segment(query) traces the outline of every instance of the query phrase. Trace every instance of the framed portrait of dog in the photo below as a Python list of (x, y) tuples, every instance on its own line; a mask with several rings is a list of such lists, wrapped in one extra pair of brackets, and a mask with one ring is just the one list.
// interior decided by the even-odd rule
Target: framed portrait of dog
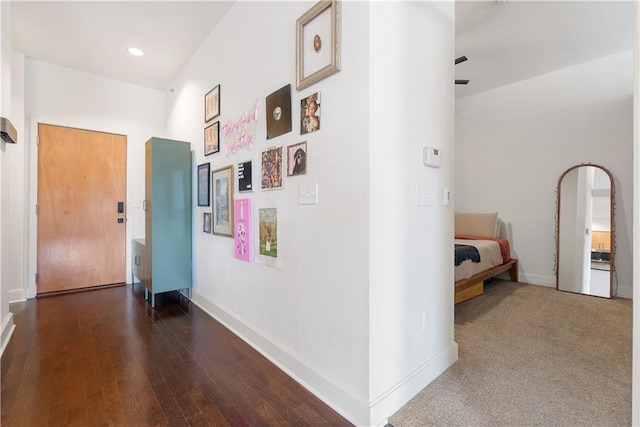
[(307, 166), (307, 145), (306, 141), (300, 143), (287, 146), (287, 176), (292, 176), (305, 175)]

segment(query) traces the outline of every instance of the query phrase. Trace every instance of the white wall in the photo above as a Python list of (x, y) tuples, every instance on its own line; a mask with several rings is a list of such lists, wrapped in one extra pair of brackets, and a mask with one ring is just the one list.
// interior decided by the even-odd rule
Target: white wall
[[(637, 293), (640, 285), (640, 232), (640, 185), (640, 120), (638, 113), (640, 109), (640, 5), (634, 1), (633, 10), (634, 33), (633, 42), (633, 107), (634, 111), (633, 120), (633, 184), (633, 238), (632, 242), (633, 254), (633, 291)], [(634, 298), (633, 303), (633, 337), (632, 360), (632, 426), (640, 426), (640, 305), (640, 298)]]
[(513, 224), (514, 254), (518, 257), (522, 282), (555, 286), (554, 258), (555, 208), (557, 179), (566, 169), (576, 164), (592, 162), (608, 168), (614, 177), (616, 206), (615, 212), (616, 234), (616, 264), (619, 296), (632, 297), (632, 253), (631, 246), (633, 150), (632, 55), (630, 51), (583, 64), (461, 99), (456, 100), (456, 209), (462, 211), (498, 211), (501, 217)]
[[(8, 198), (6, 189), (9, 183), (7, 168), (7, 151), (16, 147), (8, 147), (4, 141), (0, 140), (0, 354), (3, 352), (9, 340), (14, 328), (13, 317), (9, 309), (9, 281), (7, 275), (8, 267), (13, 260), (9, 260), (9, 242), (7, 238), (9, 229), (8, 216)], [(7, 2), (0, 2), (0, 116), (6, 117), (10, 116), (11, 97), (11, 4)]]
[[(285, 267), (281, 270), (234, 259), (232, 238), (202, 234), (202, 214), (211, 208), (194, 208), (194, 301), (220, 319), (344, 415), (356, 414), (352, 420), (367, 420), (368, 293), (367, 282), (368, 212), (367, 119), (368, 70), (367, 49), (362, 49), (368, 30), (366, 3), (347, 2), (342, 4), (342, 71), (298, 93), (295, 88), (295, 22), (314, 2), (239, 2), (234, 5), (171, 85), (174, 91), (168, 98), (167, 133), (169, 137), (191, 141), (195, 156), (194, 165), (210, 161), (212, 169), (253, 159), (254, 184), (259, 185), (261, 151), (268, 147), (294, 144), (306, 140), (308, 144), (307, 176), (285, 177), (284, 189), (243, 194), (235, 197), (248, 197), (253, 201), (278, 201), (282, 236), (279, 246)], [(252, 150), (241, 150), (227, 157), (224, 152), (203, 157), (203, 95), (217, 84), (221, 84), (221, 124), (238, 118), (259, 99), (259, 116), (257, 141)], [(292, 84), (293, 132), (266, 141), (265, 114), (265, 97), (288, 83)], [(301, 137), (299, 127), (299, 100), (321, 90), (321, 130)], [(301, 183), (318, 183), (319, 205), (297, 205), (297, 190)]]
[(25, 55), (13, 53), (11, 60), (11, 75), (12, 79), (11, 90), (11, 119), (14, 126), (18, 131), (18, 143), (6, 152), (5, 173), (10, 183), (5, 189), (7, 217), (6, 215), (7, 227), (5, 239), (11, 250), (11, 261), (3, 270), (7, 281), (9, 302), (25, 301), (26, 296), (24, 284), (26, 279), (28, 252), (27, 248), (28, 234), (28, 192), (28, 172), (27, 161), (29, 153), (29, 145), (24, 133), (24, 96), (25, 92), (24, 81), (25, 74), (24, 70), (25, 62)]
[[(268, 147), (308, 141), (307, 176), (285, 178), (284, 190), (236, 194), (254, 202), (277, 201), (281, 212), (283, 270), (235, 260), (232, 239), (202, 233), (202, 213), (212, 208), (194, 209), (194, 278), (193, 301), (216, 317), (356, 425), (378, 423), (398, 409), (419, 383), (421, 388), (454, 360), (458, 353), (453, 340), (453, 281), (450, 256), (452, 212), (442, 207), (416, 209), (414, 202), (415, 184), (423, 184), (440, 190), (451, 182), (452, 156), (440, 171), (426, 170), (421, 164), (421, 150), (425, 137), (452, 153), (453, 106), (452, 66), (434, 67), (422, 60), (434, 73), (425, 82), (424, 73), (414, 70), (414, 50), (396, 52), (403, 63), (389, 67), (386, 56), (406, 45), (428, 50), (428, 59), (453, 65), (453, 4), (442, 6), (446, 13), (427, 3), (342, 2), (342, 71), (302, 91), (295, 91), (295, 20), (316, 2), (237, 2), (174, 80), (167, 98), (167, 136), (192, 142), (195, 156), (193, 166), (209, 161), (212, 169), (252, 159), (254, 164), (254, 183), (259, 183), (261, 151)], [(259, 99), (258, 138), (252, 150), (242, 150), (226, 157), (224, 151), (207, 157), (203, 156), (203, 95), (216, 85), (221, 84), (221, 124), (237, 119)], [(265, 139), (265, 97), (286, 84), (292, 83), (293, 132), (270, 140)], [(321, 130), (315, 133), (299, 136), (299, 100), (321, 90)], [(319, 205), (303, 207), (297, 203), (298, 186), (303, 183), (318, 183)], [(401, 22), (402, 18), (417, 22), (418, 16), (434, 25), (432, 29), (410, 29)], [(385, 340), (395, 333), (407, 341), (392, 351), (386, 349)], [(419, 99), (406, 99), (415, 91), (438, 99), (431, 109)], [(425, 309), (431, 317), (432, 329), (423, 334), (421, 315)], [(370, 28), (381, 23), (386, 28), (373, 38)], [(416, 35), (433, 38), (426, 47)], [(394, 16), (393, 24), (385, 23), (386, 12)], [(396, 301), (389, 310), (388, 290)], [(375, 189), (372, 181), (384, 183), (385, 188)], [(435, 108), (441, 99), (450, 108)], [(385, 323), (388, 308), (394, 323)], [(382, 349), (384, 354), (372, 356), (373, 349)], [(401, 33), (384, 41), (394, 30)], [(411, 377), (418, 368), (426, 372)], [(426, 250), (422, 238), (431, 241)], [(424, 257), (432, 255), (432, 259), (424, 265)], [(416, 119), (426, 127), (413, 126)], [(381, 114), (385, 123), (375, 123)]]
[[(453, 186), (454, 106), (453, 66), (454, 62), (454, 4), (423, 2), (371, 2), (370, 27), (370, 124), (369, 147), (370, 155), (369, 216), (370, 343), (369, 347), (370, 373), (369, 397), (372, 407), (372, 421), (376, 423), (386, 414), (400, 406), (457, 360), (457, 346), (453, 336), (454, 288), (453, 263), (453, 206), (443, 206), (443, 190)], [(442, 150), (443, 162), (442, 168), (427, 168), (422, 163), (423, 148), (428, 145)], [(416, 207), (416, 190), (418, 186), (430, 197), (432, 206)]]
[[(37, 123), (43, 123), (127, 135), (127, 252), (126, 256), (127, 272), (127, 281), (131, 281), (130, 244), (131, 238), (144, 236), (144, 218), (141, 201), (144, 197), (144, 144), (150, 136), (164, 136), (164, 94), (160, 91), (65, 68), (27, 58), (25, 66), (25, 84), (26, 90), (24, 120), (24, 128), (17, 131), (24, 135), (22, 142), (29, 145), (29, 155), (25, 167), (29, 167), (28, 240), (28, 270), (26, 274), (27, 298), (35, 296), (36, 240), (36, 219), (33, 207), (36, 203), (37, 189), (37, 154), (36, 143)], [(11, 285), (22, 287), (21, 283)]]

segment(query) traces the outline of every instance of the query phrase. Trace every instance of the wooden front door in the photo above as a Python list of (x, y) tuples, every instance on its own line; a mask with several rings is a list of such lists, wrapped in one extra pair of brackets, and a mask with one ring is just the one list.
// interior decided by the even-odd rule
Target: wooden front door
[(37, 294), (83, 288), (124, 282), (126, 261), (125, 242), (126, 218), (124, 204), (126, 197), (126, 136), (48, 125), (39, 123), (37, 246)]

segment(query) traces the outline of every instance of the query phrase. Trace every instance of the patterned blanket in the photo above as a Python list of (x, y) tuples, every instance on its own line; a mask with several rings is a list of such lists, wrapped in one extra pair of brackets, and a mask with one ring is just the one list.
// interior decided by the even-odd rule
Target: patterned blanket
[(469, 245), (465, 245), (455, 244), (455, 266), (459, 266), (463, 262), (468, 259), (469, 259), (473, 262), (479, 263), (481, 261), (480, 254), (477, 248)]

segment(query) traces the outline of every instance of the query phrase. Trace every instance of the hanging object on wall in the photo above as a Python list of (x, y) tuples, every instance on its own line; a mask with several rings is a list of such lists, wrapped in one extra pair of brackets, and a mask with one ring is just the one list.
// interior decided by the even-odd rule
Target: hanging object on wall
[(251, 199), (236, 199), (235, 202), (234, 212), (235, 226), (235, 244), (234, 246), (235, 258), (245, 261), (251, 262)]
[(266, 126), (267, 140), (289, 132), (292, 130), (291, 110), (291, 85), (287, 85), (267, 96), (266, 101)]
[(283, 243), (281, 239), (281, 228), (279, 222), (279, 215), (280, 211), (278, 202), (264, 201), (256, 201), (255, 206), (255, 212), (256, 226), (254, 234), (255, 245), (255, 262), (279, 269), (283, 269)]
[(301, 117), (300, 130), (301, 135), (316, 131), (320, 129), (320, 92), (317, 92), (301, 100), (300, 117)]
[(283, 189), (283, 178), (282, 174), (283, 166), (283, 146), (278, 147), (272, 147), (262, 152), (262, 165), (261, 190)]
[(205, 114), (205, 123), (220, 115), (220, 86), (219, 84), (209, 91), (205, 96), (204, 106)]
[(10, 120), (4, 117), (0, 117), (0, 139), (7, 143), (13, 143), (13, 144), (17, 143), (17, 132)]
[(254, 140), (255, 142), (258, 116), (258, 100), (256, 100), (253, 109), (245, 111), (237, 121), (229, 121), (222, 127), (223, 137), (226, 148), (226, 155), (232, 154), (242, 148), (247, 148), (251, 150)]
[(303, 140), (303, 142), (287, 146), (287, 176), (295, 176), (302, 175), (306, 174), (307, 156), (307, 142)]
[(247, 192), (253, 190), (252, 183), (253, 183), (252, 176), (252, 161), (247, 161), (238, 164), (238, 192)]
[(296, 21), (296, 87), (299, 91), (336, 73), (340, 70), (341, 54), (341, 2), (336, 0), (318, 2)]

